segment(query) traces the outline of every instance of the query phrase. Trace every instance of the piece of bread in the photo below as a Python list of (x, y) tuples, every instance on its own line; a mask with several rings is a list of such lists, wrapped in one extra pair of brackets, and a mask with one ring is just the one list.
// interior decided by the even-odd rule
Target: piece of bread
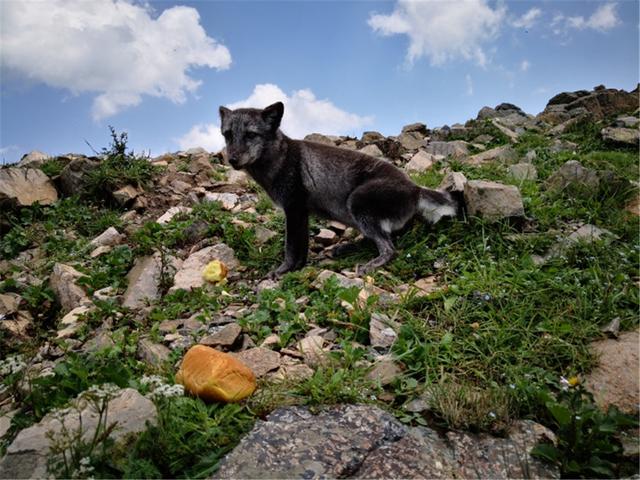
[(212, 401), (234, 402), (242, 400), (253, 393), (256, 387), (256, 380), (252, 370), (239, 360), (228, 354), (203, 345), (195, 345), (186, 353), (176, 377), (176, 382), (182, 384), (188, 392), (205, 400)]

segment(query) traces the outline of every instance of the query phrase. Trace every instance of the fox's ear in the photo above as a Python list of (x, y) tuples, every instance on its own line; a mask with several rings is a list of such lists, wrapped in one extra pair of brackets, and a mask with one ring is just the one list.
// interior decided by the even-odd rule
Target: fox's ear
[(219, 108), (219, 112), (221, 120), (222, 121), (224, 121), (225, 116), (231, 113), (231, 110), (223, 106), (220, 106)]
[(279, 127), (284, 111), (284, 106), (282, 102), (277, 102), (265, 108), (262, 112), (262, 117), (269, 125), (274, 131)]

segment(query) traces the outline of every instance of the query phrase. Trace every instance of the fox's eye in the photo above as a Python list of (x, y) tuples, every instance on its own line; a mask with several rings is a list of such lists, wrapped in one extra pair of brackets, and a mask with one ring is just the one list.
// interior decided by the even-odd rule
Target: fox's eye
[(231, 142), (233, 138), (232, 132), (231, 131), (227, 131), (222, 134), (227, 142)]
[(260, 135), (254, 132), (246, 132), (245, 137), (249, 140), (255, 139), (256, 138)]

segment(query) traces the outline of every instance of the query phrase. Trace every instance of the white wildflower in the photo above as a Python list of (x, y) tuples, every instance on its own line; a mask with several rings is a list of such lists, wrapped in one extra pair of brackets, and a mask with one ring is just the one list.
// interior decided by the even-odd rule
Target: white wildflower
[(490, 418), (494, 419), (498, 416), (493, 412), (489, 412), (488, 415)]
[(15, 355), (6, 358), (6, 359), (0, 362), (0, 375), (3, 376), (12, 375), (20, 372), (27, 366), (22, 355)]
[(165, 398), (176, 397), (184, 395), (184, 388), (181, 384), (169, 385), (165, 384), (158, 387), (154, 390), (148, 395), (152, 399), (156, 399)]

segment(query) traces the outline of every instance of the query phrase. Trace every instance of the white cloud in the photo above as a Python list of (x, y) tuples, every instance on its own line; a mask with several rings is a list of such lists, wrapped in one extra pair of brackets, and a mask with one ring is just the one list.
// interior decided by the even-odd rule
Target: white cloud
[(617, 3), (607, 3), (598, 7), (590, 17), (578, 16), (567, 17), (562, 14), (557, 14), (553, 19), (551, 26), (555, 35), (567, 35), (570, 29), (575, 29), (579, 30), (590, 29), (602, 32), (612, 29), (622, 23), (617, 14)]
[(532, 8), (520, 17), (512, 21), (511, 24), (513, 27), (518, 28), (530, 29), (535, 23), (537, 19), (541, 16), (542, 12), (539, 8)]
[(471, 76), (468, 74), (465, 75), (466, 87), (466, 93), (468, 96), (472, 96), (474, 91), (473, 88), (473, 84)]
[(481, 45), (494, 39), (498, 34), (506, 14), (506, 9), (502, 4), (493, 9), (483, 0), (470, 0), (453, 2), (433, 1), (399, 0), (390, 15), (372, 14), (368, 20), (369, 26), (375, 31), (384, 36), (404, 34), (410, 38), (410, 43), (406, 58), (410, 64), (422, 57), (428, 57), (432, 65), (440, 65), (455, 59), (474, 60), (479, 66), (485, 66), (489, 60)]
[(524, 72), (528, 71), (531, 65), (529, 61), (525, 59), (520, 64), (520, 71)]
[[(294, 138), (301, 138), (310, 133), (317, 132), (330, 135), (343, 135), (357, 132), (363, 127), (373, 122), (373, 117), (359, 115), (347, 112), (339, 108), (327, 99), (321, 100), (316, 98), (313, 92), (309, 89), (296, 90), (289, 96), (276, 85), (272, 84), (258, 84), (248, 98), (226, 105), (230, 109), (245, 108), (263, 108), (278, 101), (284, 102), (285, 110), (281, 128), (288, 135)], [(198, 124), (183, 136), (176, 140), (181, 149), (185, 149), (200, 146), (210, 151), (218, 151), (224, 147), (224, 140), (219, 129), (219, 124)]]
[(0, 34), (2, 68), (10, 69), (28, 78), (51, 86), (68, 90), (73, 94), (96, 93), (92, 108), (93, 118), (97, 120), (113, 115), (128, 107), (138, 105), (144, 95), (166, 98), (175, 103), (185, 102), (187, 93), (195, 92), (200, 82), (187, 75), (191, 67), (228, 68), (232, 62), (228, 48), (209, 37), (201, 25), (198, 12), (194, 8), (178, 6), (167, 9), (156, 17), (149, 7), (129, 3), (123, 0), (50, 0), (46, 2), (26, 1), (1, 2), (2, 20)]

